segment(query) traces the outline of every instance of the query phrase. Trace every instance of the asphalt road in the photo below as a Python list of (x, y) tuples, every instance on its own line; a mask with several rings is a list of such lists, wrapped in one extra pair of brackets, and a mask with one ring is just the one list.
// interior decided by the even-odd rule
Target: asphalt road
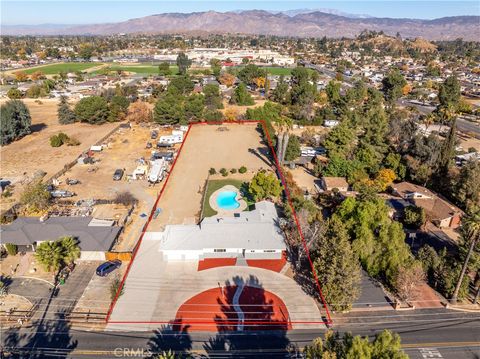
[[(155, 332), (89, 332), (69, 329), (64, 320), (44, 322), (42, 330), (25, 329), (18, 331), (5, 331), (2, 337), (2, 344), (7, 350), (11, 349), (30, 354), (31, 358), (57, 357), (82, 358), (106, 358), (131, 357), (141, 358), (151, 353), (170, 349), (177, 352), (189, 352), (198, 357), (223, 358), (252, 358), (260, 355), (270, 358), (296, 358), (294, 348), (301, 349), (315, 338), (323, 335), (324, 329), (296, 330), (286, 332), (268, 332), (228, 333), (215, 335), (211, 333), (195, 332), (181, 334), (159, 329)], [(358, 312), (354, 314), (339, 316), (333, 329), (371, 337), (383, 329), (391, 329), (401, 335), (403, 348), (411, 358), (445, 358), (449, 359), (464, 358), (480, 358), (480, 313), (466, 313), (442, 309), (418, 310), (407, 312), (388, 311), (380, 312)], [(32, 353), (31, 348), (36, 348)]]

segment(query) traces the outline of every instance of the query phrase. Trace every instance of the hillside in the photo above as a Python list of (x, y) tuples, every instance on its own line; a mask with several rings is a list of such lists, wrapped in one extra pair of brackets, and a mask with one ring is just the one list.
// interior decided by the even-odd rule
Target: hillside
[(153, 15), (116, 23), (110, 23), (69, 26), (54, 26), (50, 25), (24, 26), (18, 25), (14, 26), (2, 25), (1, 30), (3, 35), (54, 35), (58, 34), (73, 35), (87, 34), (92, 35), (107, 35), (119, 33), (144, 33), (153, 34), (205, 32), (210, 33), (255, 34), (306, 37), (320, 37), (325, 36), (333, 38), (346, 37), (354, 37), (364, 30), (382, 31), (389, 35), (395, 35), (398, 31), (403, 38), (411, 38), (422, 37), (429, 40), (452, 40), (458, 38), (476, 41), (479, 37), (480, 16), (466, 16), (448, 17), (431, 20), (380, 18), (354, 18), (316, 11), (289, 16), (284, 13), (273, 13), (257, 10), (238, 12), (218, 12), (214, 11), (190, 13), (169, 13)]

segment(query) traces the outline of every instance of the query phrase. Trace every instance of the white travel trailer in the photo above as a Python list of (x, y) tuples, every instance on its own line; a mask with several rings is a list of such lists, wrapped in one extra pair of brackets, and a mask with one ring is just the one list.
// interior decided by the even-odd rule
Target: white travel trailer
[(162, 158), (163, 159), (159, 159), (152, 161), (151, 160), (151, 165), (148, 177), (149, 182), (154, 183), (155, 183), (159, 182), (163, 180), (164, 174), (167, 168), (166, 161)]
[(161, 136), (158, 142), (162, 144), (175, 144), (183, 142), (183, 135), (184, 135), (183, 131), (177, 130), (173, 130), (171, 135), (163, 136)]

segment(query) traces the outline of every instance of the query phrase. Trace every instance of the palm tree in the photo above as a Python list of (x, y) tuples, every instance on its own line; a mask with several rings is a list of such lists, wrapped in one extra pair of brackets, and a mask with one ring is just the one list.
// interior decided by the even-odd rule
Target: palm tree
[(59, 270), (63, 263), (63, 249), (60, 241), (46, 241), (37, 246), (35, 257), (45, 270), (50, 272), (54, 272)]
[(462, 235), (461, 235), (465, 243), (470, 243), (462, 268), (461, 272), (459, 277), (453, 294), (451, 300), (452, 304), (456, 304), (461, 286), (471, 257), (475, 249), (477, 241), (480, 237), (480, 208), (475, 208), (462, 219), (462, 227), (461, 229)]
[(80, 256), (80, 249), (77, 243), (77, 240), (73, 237), (70, 236), (66, 237), (60, 238), (61, 244), (63, 251), (63, 260), (65, 264), (69, 264), (73, 263), (76, 258), (77, 260)]

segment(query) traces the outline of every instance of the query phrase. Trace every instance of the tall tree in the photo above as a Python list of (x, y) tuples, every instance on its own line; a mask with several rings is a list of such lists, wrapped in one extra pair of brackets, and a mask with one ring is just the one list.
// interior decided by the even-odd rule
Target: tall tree
[(110, 114), (108, 104), (106, 100), (102, 97), (98, 96), (89, 96), (81, 99), (75, 106), (74, 112), (77, 118), (82, 122), (86, 122), (92, 124), (101, 124), (107, 122)]
[(383, 78), (382, 82), (384, 94), (386, 101), (392, 106), (398, 98), (400, 98), (402, 94), (402, 90), (407, 83), (405, 79), (398, 69), (392, 69), (387, 75), (387, 76)]
[(440, 153), (440, 157), (438, 161), (437, 176), (444, 179), (448, 174), (449, 168), (451, 167), (453, 159), (455, 154), (456, 134), (456, 119), (455, 117), (452, 123), (448, 134), (442, 145), (442, 148)]
[(7, 144), (30, 133), (31, 119), (30, 113), (26, 105), (21, 100), (10, 100), (0, 106), (0, 144), (3, 145)]
[(76, 118), (75, 114), (70, 107), (66, 96), (61, 96), (60, 99), (57, 110), (58, 120), (60, 124), (70, 124), (75, 122)]
[(317, 248), (313, 253), (315, 270), (317, 271), (327, 301), (333, 310), (349, 310), (354, 302), (358, 297), (360, 293), (360, 267), (358, 259), (353, 252), (350, 243), (349, 236), (345, 225), (336, 217), (329, 219), (326, 232), (319, 241)]
[(440, 103), (440, 107), (445, 108), (451, 106), (456, 109), (460, 100), (461, 95), (460, 88), (460, 84), (458, 80), (455, 76), (449, 76), (440, 87), (438, 97)]
[(221, 109), (224, 107), (222, 102), (222, 98), (220, 93), (219, 86), (214, 84), (208, 84), (203, 87), (203, 91), (205, 98), (205, 106), (206, 106), (208, 110), (212, 110)]
[(231, 97), (232, 102), (240, 106), (246, 106), (253, 105), (255, 102), (252, 97), (249, 93), (244, 83), (240, 83), (234, 91), (232, 98)]
[(463, 280), (471, 258), (478, 249), (478, 244), (480, 241), (480, 207), (475, 207), (465, 216), (464, 216), (462, 220), (461, 237), (468, 249), (466, 253), (460, 274), (456, 284), (454, 292), (452, 296), (451, 301), (454, 305), (457, 301), (459, 292), (463, 282)]
[(186, 75), (189, 67), (191, 66), (192, 62), (185, 53), (182, 52), (178, 54), (176, 61), (176, 63), (179, 69), (179, 73), (182, 75)]

